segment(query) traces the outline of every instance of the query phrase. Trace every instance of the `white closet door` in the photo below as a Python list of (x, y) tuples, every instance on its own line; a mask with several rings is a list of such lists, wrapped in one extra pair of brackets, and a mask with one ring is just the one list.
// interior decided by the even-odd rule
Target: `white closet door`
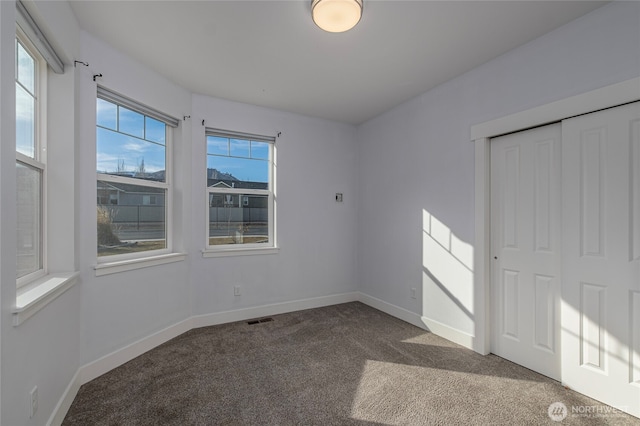
[(491, 143), (492, 243), (492, 256), (493, 260), (491, 288), (492, 318), (492, 352), (498, 355), (560, 381), (560, 363), (559, 346), (561, 238), (560, 226), (561, 216), (560, 181), (561, 127), (560, 123), (493, 139)]
[(640, 102), (565, 120), (562, 127), (563, 225), (562, 335), (562, 381), (570, 388), (640, 417)]

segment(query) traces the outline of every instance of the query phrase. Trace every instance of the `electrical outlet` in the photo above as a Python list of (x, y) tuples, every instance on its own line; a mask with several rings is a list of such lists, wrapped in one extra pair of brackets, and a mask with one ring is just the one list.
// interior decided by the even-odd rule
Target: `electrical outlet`
[(336, 202), (343, 202), (343, 193), (336, 193), (335, 198)]
[(235, 285), (237, 286), (234, 286), (234, 296), (241, 296), (241, 287), (239, 285)]
[(38, 390), (37, 386), (30, 391), (29, 396), (29, 418), (33, 417), (37, 411), (38, 407)]
[(411, 297), (412, 299), (416, 299), (416, 288), (411, 288)]

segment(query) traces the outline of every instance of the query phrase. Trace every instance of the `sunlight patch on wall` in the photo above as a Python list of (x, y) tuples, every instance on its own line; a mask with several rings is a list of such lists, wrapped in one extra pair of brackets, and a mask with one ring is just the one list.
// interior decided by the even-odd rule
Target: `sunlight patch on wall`
[[(473, 285), (474, 281), (473, 266), (474, 249), (472, 245), (461, 240), (443, 223), (427, 211), (423, 209), (423, 315), (470, 333), (473, 332), (474, 315), (473, 300), (474, 296)], [(462, 316), (451, 311), (452, 308), (463, 314)]]

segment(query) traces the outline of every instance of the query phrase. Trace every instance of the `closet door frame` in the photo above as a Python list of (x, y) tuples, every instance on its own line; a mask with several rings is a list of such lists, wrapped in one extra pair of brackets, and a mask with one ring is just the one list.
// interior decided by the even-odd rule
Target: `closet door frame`
[(491, 272), (490, 249), (491, 244), (490, 213), (491, 202), (490, 185), (491, 170), (490, 165), (490, 138), (563, 120), (572, 117), (640, 100), (640, 77), (638, 77), (524, 111), (472, 126), (470, 139), (475, 147), (475, 231), (474, 276), (475, 335), (470, 348), (479, 353), (485, 355), (491, 353), (491, 316), (490, 295)]

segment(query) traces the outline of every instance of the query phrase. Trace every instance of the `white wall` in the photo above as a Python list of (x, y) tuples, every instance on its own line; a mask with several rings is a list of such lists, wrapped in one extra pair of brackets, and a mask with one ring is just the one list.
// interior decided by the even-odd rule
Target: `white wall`
[[(1, 424), (44, 424), (78, 368), (192, 315), (204, 315), (242, 308), (361, 290), (371, 296), (470, 334), (474, 333), (473, 309), (465, 300), (474, 292), (466, 270), (473, 241), (474, 153), (469, 138), (470, 125), (639, 75), (640, 3), (614, 3), (434, 89), (357, 128), (334, 122), (192, 94), (79, 29), (66, 2), (41, 2), (36, 9), (66, 61), (81, 60), (91, 64), (52, 78), (61, 108), (53, 115), (62, 122), (51, 129), (59, 142), (73, 134), (74, 149), (59, 144), (61, 152), (73, 156), (73, 163), (60, 179), (75, 190), (66, 195), (76, 207), (67, 221), (74, 221), (75, 238), (54, 256), (58, 265), (74, 264), (81, 274), (80, 283), (18, 327), (11, 326), (11, 308), (15, 301), (15, 203), (15, 170), (13, 145), (0, 145), (0, 294)], [(99, 277), (95, 277), (95, 85), (91, 75), (102, 73), (100, 84), (177, 117), (191, 114), (191, 120), (181, 123), (174, 140), (176, 248), (188, 254), (185, 261)], [(270, 135), (283, 132), (277, 143), (278, 254), (204, 259), (201, 254), (205, 241), (205, 148), (202, 120), (210, 127)], [(0, 2), (0, 96), (13, 100), (14, 2)], [(15, 119), (11, 102), (0, 104), (0, 135), (3, 140), (14, 140)], [(440, 257), (458, 269), (457, 279), (441, 275), (432, 255), (423, 260), (423, 249), (434, 250), (446, 246)], [(39, 388), (39, 415), (30, 421), (26, 418), (27, 394), (36, 383)], [(425, 262), (441, 279), (443, 287), (435, 286), (423, 267)], [(430, 214), (434, 219), (426, 235), (423, 220)], [(242, 285), (243, 296), (233, 297), (233, 285)], [(334, 202), (335, 192), (344, 192), (344, 204)], [(417, 300), (410, 297), (410, 288), (418, 288)]]
[[(80, 76), (79, 124), (81, 145), (78, 150), (80, 182), (80, 232), (83, 236), (79, 244), (81, 276), (83, 284), (82, 301), (81, 363), (86, 364), (192, 315), (216, 313), (241, 308), (352, 291), (356, 289), (355, 244), (356, 238), (355, 205), (356, 160), (354, 138), (354, 127), (267, 109), (191, 94), (90, 35), (82, 32), (81, 58), (91, 65)], [(176, 197), (175, 237), (178, 249), (189, 254), (186, 261), (99, 277), (95, 277), (92, 267), (95, 263), (95, 110), (95, 84), (91, 76), (100, 73), (98, 83), (178, 118), (191, 115), (176, 131), (174, 142)], [(206, 169), (203, 118), (207, 126), (245, 132), (272, 135), (282, 131), (282, 136), (277, 142), (278, 243), (281, 248), (279, 254), (203, 259), (206, 230)], [(345, 192), (345, 203), (337, 204), (334, 200), (335, 192)], [(233, 297), (233, 285), (242, 285), (242, 297)]]
[[(41, 425), (45, 423), (79, 366), (80, 310), (80, 286), (76, 285), (18, 327), (13, 327), (11, 310), (16, 300), (16, 272), (15, 145), (9, 141), (15, 141), (14, 77), (15, 3), (2, 1), (0, 6), (0, 92), (2, 100), (0, 120), (0, 135), (3, 142), (0, 146), (0, 238), (1, 362), (1, 409), (0, 423), (10, 425)], [(56, 48), (65, 63), (66, 72), (60, 76), (49, 72), (48, 87), (48, 163), (62, 162), (66, 166), (49, 175), (50, 189), (49, 198), (48, 211), (50, 216), (56, 218), (50, 233), (50, 243), (56, 246), (49, 250), (49, 270), (54, 271), (73, 270), (78, 263), (74, 248), (75, 206), (75, 161), (74, 146), (76, 77), (72, 59), (77, 55), (79, 48), (79, 30), (68, 4), (37, 4), (26, 2), (29, 10), (42, 25), (43, 32), (56, 41)], [(28, 418), (28, 394), (34, 386), (38, 387), (38, 411), (32, 419)]]
[[(97, 261), (96, 250), (96, 138), (95, 121), (97, 83), (179, 119), (190, 113), (191, 105), (190, 93), (87, 33), (81, 32), (81, 58), (90, 65), (81, 69), (78, 107), (80, 112), (78, 157), (79, 169), (79, 222), (81, 238), (79, 245), (82, 292), (81, 306), (82, 316), (80, 357), (82, 365), (191, 316), (190, 271), (187, 261), (178, 262), (97, 277), (93, 268)], [(177, 201), (174, 212), (176, 249), (183, 249), (189, 236), (183, 232), (191, 211), (189, 198), (190, 158), (188, 154), (191, 148), (190, 127), (181, 124), (173, 133), (175, 164), (174, 171)], [(103, 74), (95, 83), (92, 76), (96, 74)]]
[[(193, 136), (192, 191), (192, 239), (190, 249), (195, 315), (274, 303), (356, 291), (356, 169), (355, 128), (352, 126), (254, 106), (194, 95), (192, 115)], [(278, 254), (239, 257), (203, 258), (199, 253), (204, 247), (206, 234), (205, 157), (206, 153), (203, 118), (207, 127), (274, 136), (280, 131), (282, 136), (276, 139), (277, 211), (277, 243), (280, 248)], [(335, 203), (335, 192), (344, 193), (344, 203)], [(233, 285), (242, 286), (242, 295), (238, 297), (233, 295)]]
[[(635, 2), (614, 2), (452, 80), (358, 127), (359, 169), (359, 237), (358, 241), (360, 290), (369, 295), (408, 310), (467, 335), (475, 334), (473, 296), (473, 280), (470, 272), (474, 234), (474, 146), (470, 141), (470, 126), (482, 122), (635, 77), (640, 76), (640, 4)], [(423, 218), (429, 215), (437, 219), (435, 235), (424, 231)], [(422, 293), (415, 301), (409, 297), (412, 286)], [(454, 239), (453, 249), (447, 242), (449, 237)]]
[[(44, 2), (33, 7), (37, 20), (53, 30), (48, 33), (57, 49), (72, 41), (73, 47), (62, 53), (68, 63), (66, 74), (51, 77), (56, 100), (52, 106), (52, 117), (60, 122), (49, 128), (56, 157), (67, 159), (69, 166), (55, 182), (59, 197), (71, 205), (64, 218), (64, 225), (51, 230), (54, 235), (76, 235), (68, 239), (53, 238), (52, 255), (58, 266), (81, 271), (79, 283), (19, 327), (11, 327), (11, 308), (15, 301), (15, 204), (3, 201), (15, 198), (14, 147), (5, 143), (0, 151), (2, 206), (0, 213), (2, 293), (2, 424), (45, 424), (77, 369), (191, 316), (349, 292), (356, 290), (356, 127), (192, 94), (79, 28), (66, 2)], [(174, 132), (174, 249), (188, 254), (186, 261), (96, 277), (95, 138), (96, 83), (178, 118), (190, 115)], [(282, 132), (277, 142), (277, 234), (280, 250), (277, 254), (205, 259), (201, 254), (205, 241), (206, 170), (204, 128), (200, 125), (202, 118), (212, 127), (271, 135)], [(15, 15), (13, 2), (0, 2), (3, 22), (0, 42), (7, 45), (0, 57), (2, 76), (0, 88), (3, 98), (13, 99), (13, 48)], [(2, 102), (1, 132), (3, 140), (14, 140), (15, 118), (12, 103)], [(36, 418), (27, 420), (27, 394), (35, 384), (39, 389), (39, 409)], [(234, 298), (232, 286), (241, 284), (244, 295)], [(89, 63), (89, 67), (72, 67), (75, 59)], [(344, 192), (344, 203), (334, 201), (335, 192)], [(52, 210), (63, 210), (63, 203), (52, 203)], [(67, 145), (53, 142), (67, 139)], [(93, 75), (102, 74), (94, 83)]]

